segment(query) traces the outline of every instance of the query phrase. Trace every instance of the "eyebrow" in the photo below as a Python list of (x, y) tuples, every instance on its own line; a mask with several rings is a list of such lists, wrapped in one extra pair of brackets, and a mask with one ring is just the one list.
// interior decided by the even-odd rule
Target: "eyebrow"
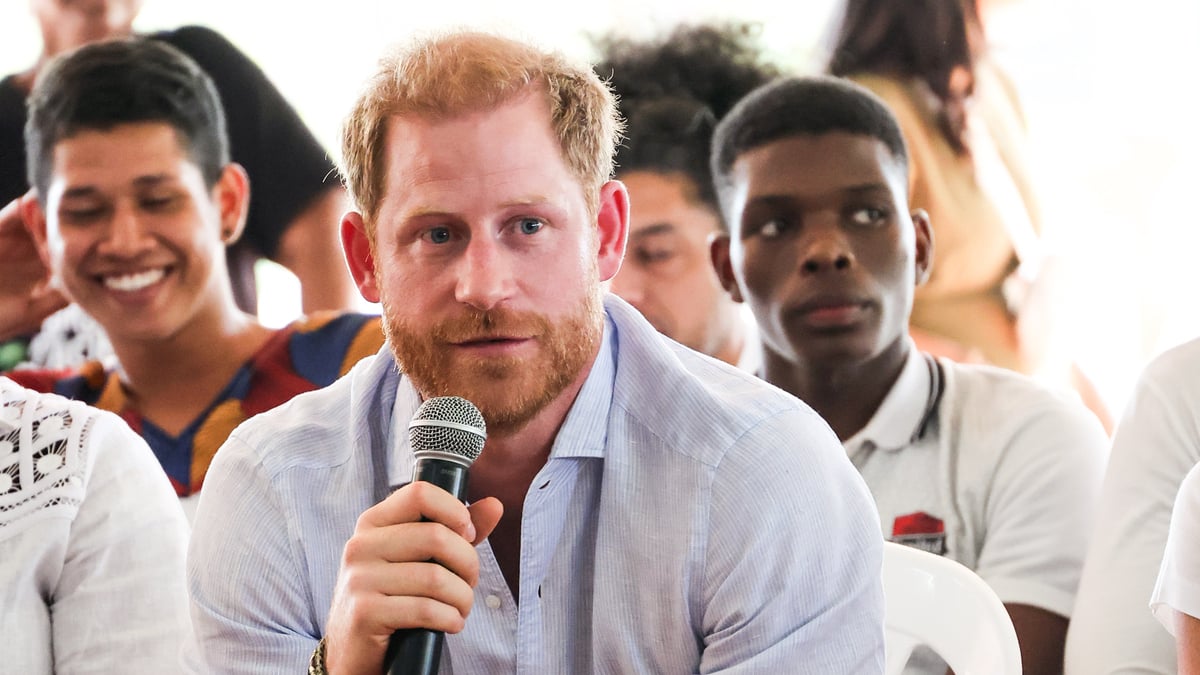
[(507, 208), (517, 206), (525, 206), (547, 204), (551, 204), (552, 200), (548, 197), (543, 195), (532, 195), (521, 197), (501, 203), (501, 206)]
[(165, 182), (170, 181), (173, 177), (167, 174), (152, 174), (154, 175), (142, 176), (135, 179), (134, 184), (139, 187), (153, 187)]
[(877, 182), (873, 183), (868, 183), (851, 186), (842, 189), (844, 192), (855, 193), (864, 193), (880, 191), (888, 191), (890, 188), (888, 184), (881, 182)]
[[(499, 206), (504, 209), (516, 207), (545, 205), (555, 207), (555, 203), (549, 197), (538, 195), (526, 196), (502, 202)], [(418, 206), (405, 213), (404, 218), (421, 218), (429, 216), (436, 216), (443, 217), (453, 215), (453, 212), (447, 211), (441, 208), (430, 206)]]
[[(62, 195), (62, 199), (73, 199), (88, 198), (94, 196), (101, 191), (96, 187), (91, 185), (85, 185), (65, 189)], [(139, 188), (145, 188), (154, 187), (171, 180), (172, 176), (165, 174), (154, 174), (139, 177), (134, 180), (134, 185)]]
[[(872, 182), (840, 187), (822, 193), (817, 197), (822, 197), (836, 194), (865, 195), (880, 193), (887, 193), (890, 189), (887, 183), (879, 182)], [(795, 202), (795, 196), (786, 194), (767, 194), (752, 196), (747, 203), (779, 204)]]
[(62, 200), (88, 198), (99, 192), (98, 189), (92, 186), (81, 186), (65, 189), (62, 195)]
[(674, 224), (670, 223), (656, 223), (630, 233), (630, 238), (641, 238), (664, 234), (668, 234), (674, 232), (676, 228)]

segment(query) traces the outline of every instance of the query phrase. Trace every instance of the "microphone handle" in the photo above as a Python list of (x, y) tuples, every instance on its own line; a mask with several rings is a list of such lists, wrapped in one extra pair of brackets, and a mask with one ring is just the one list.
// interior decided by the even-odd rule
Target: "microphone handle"
[[(390, 638), (384, 662), (388, 664), (387, 675), (436, 675), (439, 669), (440, 657), (444, 640), (444, 632), (416, 628), (395, 631)], [(468, 467), (455, 462), (441, 459), (427, 458), (417, 460), (412, 481), (429, 482), (449, 492), (460, 501), (465, 501), (467, 492)]]
[(444, 638), (443, 632), (424, 629), (408, 629), (394, 632), (390, 639), (387, 652), (390, 665), (386, 675), (434, 675), (438, 673)]

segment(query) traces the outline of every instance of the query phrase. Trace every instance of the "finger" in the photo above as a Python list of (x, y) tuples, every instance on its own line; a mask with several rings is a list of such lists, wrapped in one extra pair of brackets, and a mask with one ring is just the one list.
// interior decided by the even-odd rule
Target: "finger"
[(7, 340), (17, 336), (28, 335), (37, 332), (46, 317), (67, 305), (65, 299), (57, 292), (30, 297), (24, 294), (18, 294), (14, 297), (8, 293), (8, 289), (0, 289), (0, 340)]
[(437, 522), (416, 522), (369, 529), (358, 532), (347, 542), (343, 552), (343, 566), (349, 566), (357, 564), (421, 562), (433, 561), (443, 566), (472, 586), (477, 583), (479, 571), (478, 555), (470, 541)]
[(343, 568), (343, 583), (345, 590), (362, 597), (376, 596), (424, 598), (453, 608), (460, 617), (465, 618), (472, 607), (474, 596), (473, 587), (460, 577), (441, 565), (431, 562), (389, 563), (378, 561), (371, 563)]
[(389, 597), (389, 608), (384, 615), (387, 621), (393, 625), (395, 630), (414, 628), (421, 628), (453, 634), (461, 631), (465, 626), (466, 614), (462, 614), (454, 607), (425, 598), (409, 596)]
[(468, 511), (465, 505), (448, 492), (435, 485), (424, 482), (413, 482), (398, 489), (382, 501), (361, 514), (358, 520), (358, 528), (381, 527), (401, 523), (418, 521), (422, 519), (440, 523), (470, 541), (474, 539), (473, 525)]
[(49, 290), (38, 294), (31, 298), (29, 302), (29, 309), (28, 314), (32, 317), (38, 317), (39, 325), (41, 320), (68, 305), (66, 297), (56, 290)]
[(0, 208), (0, 230), (6, 234), (13, 230), (10, 228), (17, 228), (24, 231), (24, 226), (19, 211), (19, 198), (9, 201)]
[(385, 636), (397, 630), (421, 628), (449, 633), (459, 633), (465, 625), (466, 616), (453, 606), (420, 596), (396, 596), (372, 595), (355, 599), (357, 616), (351, 620), (351, 624), (360, 626), (359, 630), (365, 633)]
[[(396, 629), (425, 628), (451, 633), (462, 630), (472, 597), (468, 594), (464, 601), (452, 600), (452, 604), (421, 595), (390, 595), (380, 591), (376, 579), (408, 576), (403, 573), (397, 574), (395, 565), (384, 564), (381, 571), (370, 570), (368, 566), (343, 567), (339, 575), (326, 627), (328, 643), (327, 660), (330, 666), (357, 672), (377, 672), (389, 638)], [(460, 593), (452, 592), (456, 599)]]
[(497, 525), (503, 514), (503, 505), (497, 498), (487, 497), (470, 505), (469, 510), (476, 533), (476, 537), (471, 541), (472, 545), (477, 545), (487, 538)]

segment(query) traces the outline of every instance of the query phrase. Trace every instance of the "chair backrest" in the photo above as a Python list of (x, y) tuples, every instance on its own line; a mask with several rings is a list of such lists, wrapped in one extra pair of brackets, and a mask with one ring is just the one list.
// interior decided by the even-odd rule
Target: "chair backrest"
[(883, 583), (885, 599), (886, 674), (899, 675), (916, 645), (926, 645), (939, 655), (957, 675), (1020, 675), (1022, 671), (1018, 642), (1010, 617), (997, 595), (977, 574), (955, 561), (893, 542), (885, 542), (883, 561)]

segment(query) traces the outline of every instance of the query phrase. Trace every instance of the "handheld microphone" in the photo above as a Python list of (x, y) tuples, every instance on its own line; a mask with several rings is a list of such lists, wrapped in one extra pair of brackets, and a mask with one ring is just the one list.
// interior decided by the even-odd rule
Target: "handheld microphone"
[[(460, 501), (466, 501), (468, 469), (482, 451), (486, 437), (486, 425), (481, 413), (471, 402), (458, 396), (428, 398), (420, 406), (409, 425), (409, 437), (415, 460), (413, 481), (429, 482), (448, 491)], [(387, 675), (432, 675), (437, 673), (444, 639), (443, 632), (424, 629), (396, 630), (389, 640), (385, 661), (388, 665)]]

